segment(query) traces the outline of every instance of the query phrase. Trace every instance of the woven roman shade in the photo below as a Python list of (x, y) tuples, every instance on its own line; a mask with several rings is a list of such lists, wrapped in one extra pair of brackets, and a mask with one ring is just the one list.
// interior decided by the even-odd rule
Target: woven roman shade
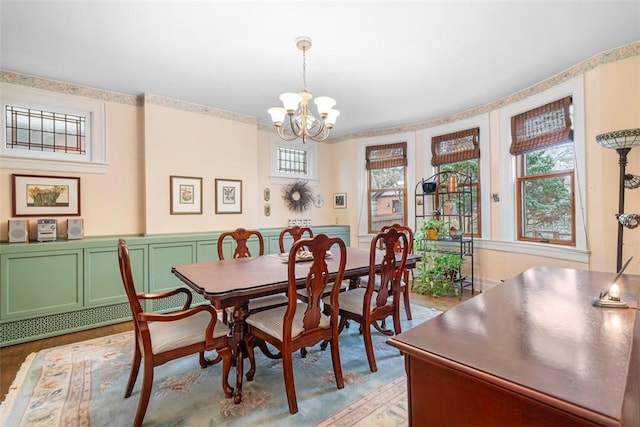
[(570, 108), (571, 104), (571, 97), (566, 97), (561, 99), (514, 116), (511, 119), (512, 141), (510, 149), (510, 153), (514, 155), (518, 155), (551, 146), (571, 141), (573, 141), (573, 132), (571, 128)]
[(462, 161), (480, 157), (479, 138), (479, 127), (470, 129), (433, 137), (431, 143), (432, 158), (431, 163), (434, 167), (444, 164)]
[(406, 153), (406, 142), (372, 146), (366, 147), (366, 169), (368, 170), (389, 168), (392, 167), (404, 166), (408, 165)]

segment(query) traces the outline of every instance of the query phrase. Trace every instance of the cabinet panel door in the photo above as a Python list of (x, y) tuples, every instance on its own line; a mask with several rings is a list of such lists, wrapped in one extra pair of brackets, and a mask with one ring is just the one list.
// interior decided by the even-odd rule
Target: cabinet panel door
[(40, 315), (64, 312), (80, 308), (83, 304), (83, 270), (82, 250), (19, 253), (4, 255), (0, 258), (2, 275), (0, 279), (0, 316), (2, 320), (26, 318)]
[[(89, 306), (120, 303), (127, 301), (119, 270), (117, 247), (98, 248), (84, 249), (84, 263), (85, 305)], [(146, 246), (129, 246), (129, 252), (133, 277), (138, 292), (146, 292), (146, 286)]]

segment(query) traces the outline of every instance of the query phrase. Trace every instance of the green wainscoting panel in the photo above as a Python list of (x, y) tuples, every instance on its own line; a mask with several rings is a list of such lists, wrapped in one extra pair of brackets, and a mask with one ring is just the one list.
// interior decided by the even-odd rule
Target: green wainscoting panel
[[(100, 236), (76, 240), (59, 239), (54, 242), (36, 242), (12, 244), (0, 241), (0, 347), (130, 320), (130, 313), (121, 281), (117, 259), (118, 238), (125, 238), (129, 247), (136, 288), (142, 292), (156, 292), (187, 286), (171, 273), (171, 268), (177, 264), (217, 260), (217, 242), (221, 231), (213, 232), (183, 233), (155, 235)], [(281, 228), (258, 229), (263, 234), (266, 254), (279, 253), (278, 238)], [(349, 245), (350, 230), (348, 226), (313, 226), (314, 233), (340, 237)], [(167, 312), (182, 307), (184, 297), (176, 297), (162, 303), (146, 302), (146, 310)], [(251, 252), (257, 254), (259, 247), (257, 239), (250, 239), (249, 246)], [(230, 241), (225, 244), (225, 257), (231, 258), (233, 251)], [(201, 296), (194, 295), (193, 304), (206, 302)]]
[(48, 251), (2, 255), (1, 260), (0, 299), (2, 303), (0, 309), (0, 319), (12, 320), (73, 310), (83, 307), (83, 269), (82, 250)]
[(218, 240), (209, 240), (207, 241), (201, 241), (197, 242), (197, 262), (201, 262), (212, 261), (218, 260), (217, 245)]
[(168, 290), (183, 286), (183, 282), (176, 278), (171, 271), (173, 266), (179, 264), (187, 264), (196, 262), (196, 242), (177, 242), (175, 243), (153, 244), (149, 245), (149, 291), (152, 293)]
[[(84, 262), (85, 306), (112, 304), (128, 302), (120, 274), (117, 246), (99, 248), (87, 248), (84, 252)], [(147, 292), (147, 246), (143, 245), (134, 246), (128, 245), (133, 277), (138, 292)]]

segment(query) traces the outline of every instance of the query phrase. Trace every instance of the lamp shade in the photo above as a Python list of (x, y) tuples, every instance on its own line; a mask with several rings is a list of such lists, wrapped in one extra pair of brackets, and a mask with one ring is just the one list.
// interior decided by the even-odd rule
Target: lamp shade
[(290, 92), (281, 94), (279, 98), (283, 103), (284, 109), (287, 110), (287, 113), (292, 113), (296, 111), (301, 98), (300, 94)]
[(324, 96), (319, 96), (321, 97), (317, 97), (314, 101), (317, 107), (318, 111), (321, 116), (329, 113), (336, 103), (336, 101), (332, 98)]
[(280, 107), (272, 107), (267, 110), (267, 111), (270, 115), (273, 122), (277, 125), (281, 125), (283, 121), (286, 114), (286, 110), (284, 108)]
[(338, 110), (332, 109), (328, 112), (326, 119), (325, 117), (325, 124), (328, 128), (332, 128), (336, 121), (336, 120), (340, 113)]
[(640, 145), (640, 128), (635, 129), (628, 129), (615, 131), (601, 134), (596, 136), (596, 142), (600, 145), (606, 148), (618, 149), (629, 148)]

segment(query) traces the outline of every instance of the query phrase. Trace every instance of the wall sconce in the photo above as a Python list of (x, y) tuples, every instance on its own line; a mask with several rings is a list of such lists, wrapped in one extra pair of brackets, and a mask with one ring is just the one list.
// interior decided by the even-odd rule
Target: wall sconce
[(617, 215), (618, 223), (617, 258), (616, 270), (621, 272), (622, 264), (623, 227), (634, 228), (637, 226), (640, 218), (635, 214), (624, 214), (624, 204), (625, 188), (629, 188), (627, 182), (632, 183), (636, 177), (632, 175), (628, 180), (625, 171), (627, 161), (627, 155), (632, 147), (640, 145), (640, 128), (615, 131), (597, 135), (595, 139), (598, 144), (606, 148), (615, 149), (619, 156), (620, 175), (619, 182), (619, 206)]

